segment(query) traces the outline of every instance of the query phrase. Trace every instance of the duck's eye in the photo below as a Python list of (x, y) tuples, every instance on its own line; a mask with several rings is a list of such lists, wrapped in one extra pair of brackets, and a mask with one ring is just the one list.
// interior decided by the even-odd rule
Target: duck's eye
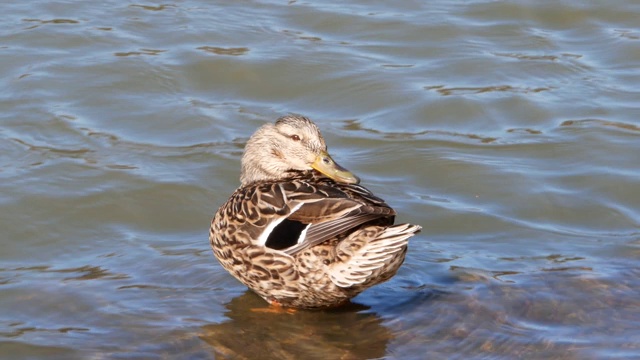
[(300, 137), (298, 135), (294, 134), (290, 136), (291, 139), (295, 141), (300, 141)]

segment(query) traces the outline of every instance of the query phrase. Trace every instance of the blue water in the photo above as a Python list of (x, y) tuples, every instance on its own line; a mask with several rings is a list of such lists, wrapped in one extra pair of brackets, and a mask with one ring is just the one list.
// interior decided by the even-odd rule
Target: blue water
[[(0, 358), (156, 358), (401, 359), (502, 358), (587, 359), (640, 357), (640, 191), (640, 86), (640, 4), (630, 1), (592, 3), (565, 1), (560, 3), (475, 1), (465, 2), (284, 2), (268, 1), (210, 2), (190, 0), (171, 3), (35, 1), (1, 5), (0, 36), (0, 227)], [(367, 187), (399, 211), (398, 221), (422, 224), (424, 231), (412, 239), (406, 262), (395, 278), (358, 296), (350, 307), (330, 312), (273, 313), (217, 264), (207, 242), (208, 221), (237, 186), (243, 144), (258, 126), (289, 112), (305, 114), (318, 122), (334, 159), (360, 176)]]

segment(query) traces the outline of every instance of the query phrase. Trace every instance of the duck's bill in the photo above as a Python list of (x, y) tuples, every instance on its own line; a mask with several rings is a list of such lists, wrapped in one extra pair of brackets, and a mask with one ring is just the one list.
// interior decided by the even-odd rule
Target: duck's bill
[(357, 184), (361, 181), (356, 175), (344, 168), (337, 164), (331, 157), (328, 153), (323, 151), (320, 155), (317, 156), (312, 166), (316, 170), (337, 182), (352, 184)]

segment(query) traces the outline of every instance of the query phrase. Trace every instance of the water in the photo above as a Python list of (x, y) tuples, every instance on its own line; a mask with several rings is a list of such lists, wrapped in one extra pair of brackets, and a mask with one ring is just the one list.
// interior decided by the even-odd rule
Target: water
[[(333, 2), (267, 1), (211, 2), (198, 0), (171, 2), (51, 2), (35, 0), (0, 5), (0, 122), (0, 229), (0, 357), (9, 359), (208, 358), (288, 359), (532, 358), (587, 359), (640, 357), (640, 107), (640, 31), (638, 2), (529, 1)], [(336, 161), (358, 174), (365, 185), (398, 210), (399, 220), (422, 224), (424, 231), (412, 239), (406, 263), (395, 278), (358, 296), (351, 307), (329, 312), (266, 313), (264, 302), (241, 286), (216, 263), (206, 239), (211, 216), (238, 184), (239, 162), (244, 142), (259, 125), (290, 112), (306, 114), (319, 124)]]

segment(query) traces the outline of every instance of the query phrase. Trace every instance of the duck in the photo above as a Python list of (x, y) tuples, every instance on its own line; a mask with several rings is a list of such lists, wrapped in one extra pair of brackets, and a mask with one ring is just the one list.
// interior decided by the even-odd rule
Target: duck
[(291, 114), (279, 118), (273, 123), (263, 124), (247, 141), (241, 161), (240, 185), (214, 215), (210, 226), (209, 239), (214, 254), (221, 266), (239, 281), (272, 305), (289, 308), (313, 309), (339, 307), (370, 287), (386, 281), (395, 275), (404, 261), (408, 247), (408, 239), (420, 231), (422, 226), (407, 223), (394, 224), (396, 213), (386, 202), (361, 185), (359, 177), (336, 163), (328, 152), (326, 143), (317, 125), (304, 115)]

